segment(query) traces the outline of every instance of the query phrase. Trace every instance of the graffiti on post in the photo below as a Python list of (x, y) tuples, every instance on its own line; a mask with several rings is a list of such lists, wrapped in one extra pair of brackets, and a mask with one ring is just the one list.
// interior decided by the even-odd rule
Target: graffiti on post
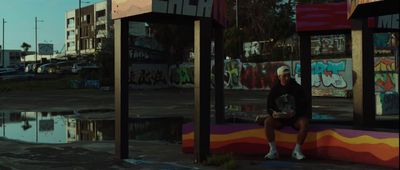
[[(312, 86), (315, 87), (331, 87), (339, 89), (347, 88), (351, 83), (346, 81), (345, 77), (344, 76), (350, 72), (351, 74), (351, 69), (347, 69), (347, 60), (337, 60), (339, 61), (331, 60), (315, 60), (317, 61), (313, 61), (311, 65), (312, 69)], [(301, 70), (300, 65), (299, 63), (296, 63), (295, 70), (295, 78), (298, 83), (301, 83), (301, 78), (300, 74)]]
[(378, 92), (383, 92), (396, 91), (396, 85), (398, 81), (398, 74), (396, 74), (395, 63), (394, 59), (390, 58), (385, 58), (381, 57), (383, 58), (377, 58), (375, 62), (375, 68), (374, 66), (375, 74), (375, 90)]
[(168, 71), (168, 67), (167, 65), (157, 64), (134, 64), (130, 67), (129, 78), (129, 84), (130, 84), (135, 88), (145, 88), (162, 87), (166, 87), (168, 86), (167, 75)]
[(176, 65), (170, 67), (169, 72), (170, 73), (169, 77), (171, 85), (178, 87), (193, 87), (194, 81), (194, 68), (193, 64), (182, 64), (178, 66), (174, 66)]
[(376, 106), (377, 112), (376, 110), (377, 115), (399, 114), (399, 104), (398, 81), (398, 69), (396, 69), (396, 65), (394, 57), (375, 57), (375, 68), (374, 66), (375, 73), (375, 87), (377, 107)]
[(225, 60), (225, 65), (224, 80), (224, 84), (226, 89), (240, 89), (242, 86), (240, 82), (240, 76), (242, 64), (240, 61), (241, 60)]

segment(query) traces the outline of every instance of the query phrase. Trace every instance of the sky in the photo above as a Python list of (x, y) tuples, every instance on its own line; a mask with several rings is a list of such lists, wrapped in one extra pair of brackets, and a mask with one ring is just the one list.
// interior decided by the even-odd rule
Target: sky
[[(54, 50), (61, 51), (65, 43), (65, 13), (68, 11), (79, 7), (79, 0), (0, 0), (0, 45), (2, 45), (3, 31), (2, 24), (2, 19), (6, 19), (5, 30), (5, 49), (15, 49), (20, 50), (21, 43), (26, 42), (33, 47), (28, 51), (34, 51), (35, 35), (35, 17), (38, 17), (38, 20), (43, 20), (43, 22), (38, 22), (38, 43), (45, 43), (45, 42), (54, 44)], [(82, 7), (95, 3), (105, 1), (103, 0), (82, 0), (82, 2), (90, 2), (88, 3), (82, 3)]]

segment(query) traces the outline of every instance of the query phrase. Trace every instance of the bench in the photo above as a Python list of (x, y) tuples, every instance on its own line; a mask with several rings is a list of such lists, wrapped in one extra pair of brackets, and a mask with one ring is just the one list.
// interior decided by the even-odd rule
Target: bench
[[(384, 132), (356, 130), (341, 128), (332, 128), (322, 125), (311, 125), (307, 138), (302, 148), (303, 153), (309, 158), (318, 158), (368, 164), (394, 168), (399, 168), (399, 133)], [(263, 127), (255, 124), (225, 124), (221, 125), (211, 125), (210, 130), (210, 153), (229, 153), (247, 155), (265, 155), (268, 151), (268, 147)], [(297, 131), (289, 127), (286, 127), (278, 131), (275, 131), (277, 147), (281, 155), (289, 155), (296, 144), (297, 135)], [(183, 124), (182, 133), (182, 151), (185, 153), (193, 153), (194, 143), (194, 136), (193, 123)]]

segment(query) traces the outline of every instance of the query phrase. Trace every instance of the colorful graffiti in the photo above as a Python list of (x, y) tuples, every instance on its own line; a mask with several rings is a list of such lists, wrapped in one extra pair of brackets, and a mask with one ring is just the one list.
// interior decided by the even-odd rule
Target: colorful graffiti
[(240, 75), (242, 67), (242, 62), (241, 64), (240, 60), (225, 60), (224, 64), (225, 66), (224, 80), (224, 84), (226, 89), (238, 89), (242, 88), (242, 86), (240, 80)]
[[(313, 125), (302, 148), (304, 153), (308, 156), (314, 158), (320, 158), (347, 161), (361, 163), (370, 164), (395, 168), (399, 168), (399, 138), (398, 133), (379, 132), (355, 130), (343, 129), (334, 129), (322, 126)], [(257, 154), (264, 154), (268, 151), (268, 147), (263, 128), (253, 124), (230, 124), (226, 125), (211, 125), (210, 146), (211, 152), (216, 153)], [(285, 128), (276, 132), (276, 139), (278, 149), (282, 155), (289, 155), (296, 142), (297, 132), (291, 128)], [(193, 123), (183, 125), (182, 133), (182, 152), (189, 153), (193, 152), (194, 138)]]
[(375, 59), (375, 68), (374, 66), (375, 74), (375, 83), (376, 101), (377, 105), (376, 110), (377, 115), (399, 114), (399, 107), (398, 74), (398, 69), (396, 69), (395, 61), (394, 57), (380, 57)]
[[(278, 79), (276, 75), (276, 69), (281, 66), (285, 65), (290, 67), (294, 67), (294, 76), (296, 81), (300, 83), (300, 68), (299, 61), (294, 61), (254, 63), (243, 63), (238, 60), (225, 60), (224, 63), (225, 67), (224, 78), (224, 83), (225, 89), (267, 90), (277, 83)], [(330, 96), (331, 94), (335, 96), (346, 96), (347, 91), (352, 89), (352, 79), (351, 64), (352, 64), (351, 59), (330, 59), (328, 60), (316, 60), (312, 62), (313, 72), (312, 76), (313, 84), (313, 95), (319, 96), (320, 94)], [(130, 82), (134, 87), (137, 85), (142, 86), (147, 85), (147, 88), (154, 83), (159, 88), (161, 84), (164, 87), (169, 87), (190, 88), (194, 86), (194, 67), (192, 63), (186, 63), (178, 65), (172, 65), (168, 66), (160, 64), (151, 66), (151, 64), (136, 64), (135, 69), (131, 69)], [(212, 60), (211, 67), (211, 86), (215, 87), (215, 64)], [(162, 66), (161, 67), (158, 72), (156, 66)], [(145, 77), (146, 75), (150, 75), (150, 77)], [(165, 71), (166, 68), (168, 72)]]
[(167, 87), (168, 85), (167, 77), (168, 69), (168, 65), (156, 64), (135, 64), (130, 67), (129, 78), (129, 84), (135, 88), (144, 88), (163, 87)]
[(243, 63), (241, 76), (241, 80), (242, 84), (245, 89), (259, 89), (264, 90), (269, 89), (274, 85), (276, 84), (278, 79), (276, 75), (276, 69), (286, 64), (282, 62), (272, 62), (268, 63)]
[(193, 64), (180, 64), (182, 65), (175, 66), (175, 65), (170, 67), (169, 72), (169, 78), (171, 85), (179, 87), (193, 87), (194, 81), (194, 68)]
[(346, 45), (346, 41), (345, 36), (346, 35), (343, 34), (339, 35), (333, 35), (315, 36), (311, 36), (311, 52), (312, 56), (321, 55), (341, 54), (345, 54)]
[[(331, 87), (339, 89), (347, 88), (348, 86), (352, 87), (351, 76), (351, 66), (346, 63), (350, 61), (348, 60), (315, 60), (317, 61), (313, 61), (311, 65), (312, 69), (312, 86), (315, 87)], [(300, 74), (301, 70), (300, 65), (299, 63), (296, 63), (295, 70), (295, 78), (298, 83), (301, 83), (301, 78)]]
[(375, 90), (379, 92), (397, 91), (396, 90), (396, 84), (398, 77), (398, 73), (396, 73), (396, 68), (394, 58), (387, 58), (383, 57), (381, 58), (377, 58), (376, 57), (374, 71), (375, 69)]

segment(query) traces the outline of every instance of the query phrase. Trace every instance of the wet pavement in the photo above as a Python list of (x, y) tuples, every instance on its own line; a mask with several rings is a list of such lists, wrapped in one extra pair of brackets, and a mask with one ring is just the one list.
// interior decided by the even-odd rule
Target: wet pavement
[[(54, 112), (92, 110), (100, 110), (104, 109), (109, 110), (114, 110), (114, 95), (113, 91), (90, 90), (86, 89), (81, 89), (77, 90), (60, 90), (38, 91), (20, 91), (0, 92), (0, 112), (6, 112), (10, 111), (21, 112), (33, 111)], [(134, 90), (130, 91), (129, 100), (129, 113), (131, 117), (150, 116), (182, 116), (186, 118), (192, 118), (194, 103), (194, 94), (193, 89), (161, 89), (159, 90)], [(266, 110), (266, 102), (268, 91), (225, 90), (225, 102), (227, 109), (235, 112), (260, 113)], [(353, 110), (351, 99), (341, 98), (313, 97), (313, 112), (321, 114), (326, 114), (345, 119), (351, 119)], [(211, 104), (214, 105), (214, 90), (211, 93)], [(114, 116), (110, 113), (109, 118)]]
[[(114, 159), (114, 124), (113, 91), (83, 90), (11, 92), (1, 93), (0, 114), (0, 170), (7, 169), (164, 169), (168, 170), (181, 169), (221, 169), (222, 167), (203, 166), (193, 163), (193, 155), (181, 153), (181, 124), (191, 121), (193, 110), (193, 89), (165, 89), (163, 90), (131, 91), (130, 96), (129, 126), (130, 146), (130, 159), (122, 162)], [(381, 167), (324, 160), (309, 160), (298, 162), (287, 158), (277, 161), (266, 161), (262, 159), (263, 155), (236, 157), (237, 169), (319, 169), (386, 169)], [(268, 92), (264, 91), (236, 91), (226, 90), (225, 94), (226, 110), (226, 118), (229, 123), (252, 123), (257, 115), (265, 112), (265, 105)], [(351, 123), (352, 117), (352, 99), (336, 98), (314, 97), (313, 102), (313, 119), (319, 121), (347, 121)], [(393, 117), (377, 117), (377, 119), (398, 119), (398, 115)]]
[[(85, 170), (98, 169), (123, 169), (146, 170), (171, 170), (202, 169), (206, 170), (223, 169), (222, 167), (208, 166), (196, 164), (193, 163), (193, 155), (189, 154), (182, 154), (180, 144), (173, 144), (168, 142), (156, 141), (141, 141), (131, 140), (129, 149), (130, 153), (130, 160), (118, 161), (114, 158), (114, 145), (113, 141), (92, 142), (76, 142), (64, 144), (36, 144), (7, 140), (0, 137), (0, 170), (6, 170), (11, 169), (32, 170), (39, 169), (43, 170), (52, 169), (60, 170), (79, 169)], [(322, 160), (315, 160), (295, 161), (285, 157), (280, 160), (274, 161), (266, 161), (262, 159), (263, 155), (234, 157), (238, 170), (287, 169), (293, 169), (338, 170), (367, 170), (384, 170), (389, 168), (387, 168), (358, 164), (334, 161)]]

